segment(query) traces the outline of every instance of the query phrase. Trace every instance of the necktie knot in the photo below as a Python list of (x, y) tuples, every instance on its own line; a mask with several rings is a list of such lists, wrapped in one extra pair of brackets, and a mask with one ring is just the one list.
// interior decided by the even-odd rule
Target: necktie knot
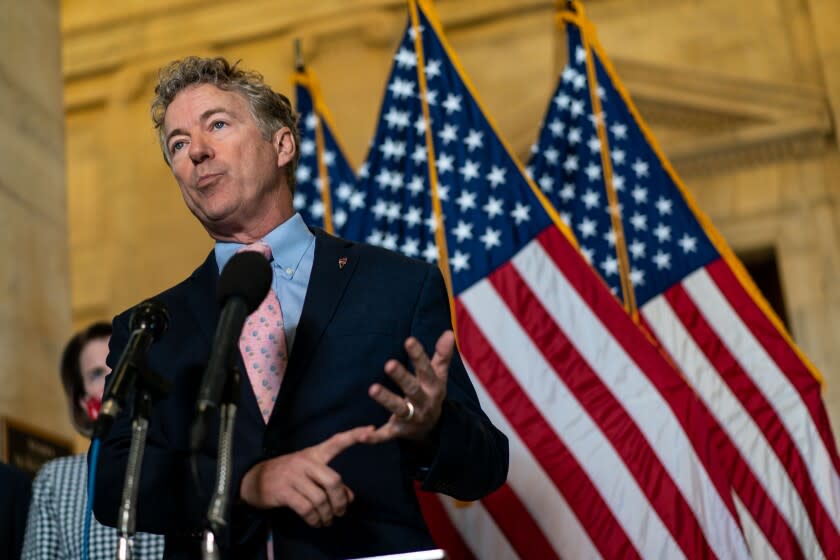
[(253, 243), (243, 246), (237, 250), (237, 253), (249, 251), (257, 252), (263, 255), (268, 261), (272, 261), (272, 251), (270, 246), (266, 243), (262, 241), (258, 241)]

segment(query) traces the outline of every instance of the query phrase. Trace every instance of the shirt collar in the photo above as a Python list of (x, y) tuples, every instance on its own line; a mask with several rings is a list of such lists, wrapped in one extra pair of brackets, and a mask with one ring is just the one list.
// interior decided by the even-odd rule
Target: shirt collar
[[(283, 277), (292, 278), (297, 270), (307, 250), (315, 238), (304, 222), (299, 213), (295, 213), (292, 217), (279, 225), (265, 236), (262, 240), (270, 246), (272, 251), (272, 265)], [(217, 265), (220, 272), (237, 251), (245, 244), (217, 241), (214, 249)]]

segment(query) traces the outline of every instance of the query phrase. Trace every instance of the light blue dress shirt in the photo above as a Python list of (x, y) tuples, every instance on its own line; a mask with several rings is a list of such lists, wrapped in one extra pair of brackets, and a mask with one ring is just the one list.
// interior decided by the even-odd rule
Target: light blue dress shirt
[[(262, 241), (268, 244), (273, 252), (271, 264), (273, 276), (272, 286), (278, 297), (283, 315), (288, 353), (292, 351), (297, 326), (300, 320), (303, 305), (310, 278), (314, 260), (315, 238), (299, 214), (295, 215), (281, 224), (264, 237)], [(216, 260), (220, 273), (233, 255), (244, 245), (232, 242), (217, 242), (214, 250)]]

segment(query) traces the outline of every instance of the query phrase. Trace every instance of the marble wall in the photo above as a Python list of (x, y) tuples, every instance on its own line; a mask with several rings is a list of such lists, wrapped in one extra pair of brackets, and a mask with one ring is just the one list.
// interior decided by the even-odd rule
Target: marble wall
[(14, 0), (0, 0), (0, 115), (0, 283), (0, 415), (29, 424), (50, 434), (67, 437), (72, 434), (58, 374), (59, 355), (70, 333), (71, 321), (64, 145), (64, 113), (62, 105), (61, 44), (58, 3), (45, 0), (34, 0), (25, 4)]

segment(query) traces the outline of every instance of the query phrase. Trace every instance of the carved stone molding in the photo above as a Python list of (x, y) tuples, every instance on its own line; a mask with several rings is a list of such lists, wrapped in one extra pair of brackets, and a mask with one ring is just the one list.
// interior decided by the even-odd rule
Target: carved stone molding
[(702, 174), (715, 173), (729, 168), (752, 165), (821, 153), (835, 142), (835, 131), (825, 91), (812, 87), (745, 80), (686, 69), (667, 68), (626, 60), (616, 60), (616, 69), (643, 116), (660, 139), (666, 138), (662, 148), (681, 173)]
[[(110, 94), (105, 77), (127, 66), (146, 66), (170, 53), (216, 51), (235, 45), (272, 37), (288, 37), (290, 44), (293, 37), (303, 38), (304, 57), (310, 62), (317, 59), (323, 41), (333, 35), (353, 33), (362, 43), (373, 46), (384, 46), (396, 40), (400, 34), (406, 6), (405, 0), (324, 0), (314, 3), (304, 0), (285, 0), (279, 10), (277, 0), (252, 0), (246, 3), (235, 1), (202, 2), (200, 11), (194, 0), (167, 3), (165, 8), (161, 0), (152, 0), (150, 8), (125, 11), (107, 8), (105, 13), (78, 15), (65, 22), (62, 31), (63, 38), (62, 65), (66, 91), (66, 105), (69, 110), (105, 103)], [(520, 0), (514, 3), (504, 0), (487, 0), (477, 3), (448, 0), (435, 3), (444, 26), (450, 31), (544, 11), (548, 20), (553, 16), (554, 4), (553, 0)]]
[[(131, 11), (104, 8), (104, 13), (77, 15), (65, 22), (63, 60), (66, 111), (72, 111), (126, 101), (144, 90), (162, 64), (183, 53), (214, 54), (257, 39), (285, 38), (301, 37), (306, 62), (316, 64), (320, 55), (327, 54), (333, 36), (345, 34), (372, 48), (384, 48), (399, 35), (405, 13), (405, 0), (323, 0), (314, 5), (306, 0), (286, 0), (278, 10), (276, 0), (254, 0), (248, 3), (220, 0), (198, 4), (195, 0), (149, 0), (150, 7)], [(665, 67), (618, 58), (614, 65), (642, 113), (662, 142), (665, 151), (681, 172), (695, 174), (822, 151), (833, 142), (835, 132), (824, 91), (812, 87), (741, 80), (686, 68)], [(540, 13), (550, 20), (554, 12), (553, 0), (484, 0), (480, 3), (438, 0), (435, 4), (447, 31), (455, 32)], [(590, 12), (604, 16), (620, 9), (621, 1), (601, 0), (587, 3)], [(660, 0), (642, 2), (649, 9), (654, 9)], [(557, 46), (564, 44), (563, 32), (557, 33)]]

